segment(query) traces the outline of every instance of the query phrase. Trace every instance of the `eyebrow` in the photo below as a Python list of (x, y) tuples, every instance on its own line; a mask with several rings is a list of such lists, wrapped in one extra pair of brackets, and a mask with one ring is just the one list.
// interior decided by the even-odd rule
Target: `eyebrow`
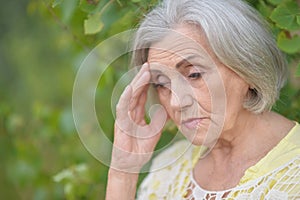
[(198, 55), (192, 55), (188, 56), (187, 58), (185, 58), (176, 64), (176, 69), (180, 68), (184, 63), (189, 63), (189, 59), (190, 60), (201, 56)]

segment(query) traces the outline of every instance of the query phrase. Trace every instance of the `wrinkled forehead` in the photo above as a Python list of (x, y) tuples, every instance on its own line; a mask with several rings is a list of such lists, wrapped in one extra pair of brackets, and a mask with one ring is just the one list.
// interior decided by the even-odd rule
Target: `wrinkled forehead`
[(192, 56), (205, 57), (210, 57), (209, 53), (207, 53), (207, 42), (202, 38), (200, 33), (194, 29), (188, 28), (180, 28), (182, 29), (171, 30), (159, 41), (152, 44), (149, 49), (148, 56), (148, 62), (163, 62), (165, 58), (167, 62), (168, 61), (174, 61), (174, 62), (182, 60)]
[(152, 44), (149, 49), (163, 50), (179, 54), (180, 53), (188, 53), (192, 51), (200, 53), (205, 51), (206, 46), (204, 42), (200, 37), (200, 33), (199, 35), (195, 32), (193, 32), (185, 30), (170, 30), (162, 39), (157, 42)]
[(207, 43), (194, 30), (190, 30), (186, 28), (182, 30), (170, 30), (167, 35), (159, 41), (151, 45), (149, 50), (148, 57), (148, 61), (151, 67), (155, 63), (156, 66), (160, 65), (165, 66), (170, 66), (174, 67), (178, 65), (183, 62), (188, 62), (193, 59), (194, 61), (197, 57), (198, 60), (206, 63), (210, 62), (211, 63), (213, 62), (209, 54), (206, 50)]

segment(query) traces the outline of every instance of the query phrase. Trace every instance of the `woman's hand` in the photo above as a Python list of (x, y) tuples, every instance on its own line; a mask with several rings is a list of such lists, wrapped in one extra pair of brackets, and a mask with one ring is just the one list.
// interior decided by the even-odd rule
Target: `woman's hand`
[(147, 98), (147, 93), (151, 76), (150, 73), (148, 63), (145, 63), (130, 84), (126, 88), (120, 98), (116, 110), (116, 117), (114, 135), (114, 144), (112, 156), (111, 168), (125, 172), (134, 173), (138, 173), (144, 164), (150, 160), (153, 151), (161, 135), (162, 129), (167, 119), (167, 115), (164, 109), (160, 106), (156, 111), (151, 120), (151, 124), (147, 124), (145, 120), (145, 105)]
[(145, 120), (145, 106), (150, 79), (149, 65), (146, 63), (127, 87), (121, 96), (117, 105), (116, 112), (116, 117), (114, 135), (114, 140), (111, 164), (108, 176), (108, 179), (106, 195), (106, 200), (117, 200), (121, 199), (126, 200), (133, 200), (135, 197), (136, 189), (136, 185), (138, 178), (138, 174), (143, 165), (148, 162), (152, 155), (152, 153), (161, 135), (161, 132), (167, 118), (167, 114), (162, 107), (157, 110), (151, 120), (151, 124), (147, 124)]

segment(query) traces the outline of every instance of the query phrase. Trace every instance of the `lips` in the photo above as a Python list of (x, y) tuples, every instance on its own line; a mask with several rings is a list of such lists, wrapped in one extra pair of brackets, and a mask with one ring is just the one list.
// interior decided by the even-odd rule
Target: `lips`
[(194, 129), (198, 129), (200, 127), (201, 121), (204, 119), (202, 118), (191, 118), (193, 119), (184, 120), (182, 123), (182, 125), (189, 129), (194, 130)]

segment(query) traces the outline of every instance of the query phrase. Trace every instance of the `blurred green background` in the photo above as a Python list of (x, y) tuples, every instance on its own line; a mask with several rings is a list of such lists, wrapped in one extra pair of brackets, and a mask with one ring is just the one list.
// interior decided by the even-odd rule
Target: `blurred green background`
[[(0, 189), (1, 199), (104, 199), (108, 168), (100, 163), (89, 154), (80, 141), (75, 128), (72, 116), (72, 95), (73, 83), (78, 69), (85, 56), (100, 42), (115, 34), (137, 26), (143, 15), (156, 4), (156, 0), (43, 0), (2, 1), (0, 8), (0, 176)], [(300, 121), (300, 64), (300, 15), (299, 2), (292, 0), (249, 0), (249, 2), (265, 16), (271, 25), (279, 46), (287, 55), (291, 72), (288, 84), (282, 92), (281, 97), (273, 109), (294, 120)], [(106, 71), (98, 86), (97, 95), (97, 110), (106, 118), (100, 122), (111, 140), (113, 135), (113, 119), (110, 107), (110, 96), (115, 83), (126, 70), (129, 58), (125, 56)], [(168, 141), (172, 137), (172, 133), (167, 133), (161, 143)]]

